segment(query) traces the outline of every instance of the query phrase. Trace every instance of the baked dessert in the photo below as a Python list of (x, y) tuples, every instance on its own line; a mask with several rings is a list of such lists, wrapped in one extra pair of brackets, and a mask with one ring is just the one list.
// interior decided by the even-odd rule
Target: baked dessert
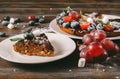
[(61, 30), (69, 34), (78, 36), (82, 36), (86, 34), (90, 33), (90, 31), (95, 30), (104, 30), (106, 33), (108, 37), (110, 37), (119, 36), (120, 34), (120, 19), (118, 18), (111, 19), (107, 17), (100, 13), (96, 13), (94, 12), (90, 14), (85, 13), (83, 14), (80, 10), (80, 13), (77, 13), (79, 12), (73, 10), (69, 7), (67, 7), (64, 11), (57, 15), (56, 19), (57, 23)]
[(24, 38), (14, 38), (10, 40), (13, 41), (17, 41), (13, 46), (15, 52), (17, 52), (21, 54), (32, 56), (54, 56), (54, 49), (45, 33), (42, 33), (38, 35), (34, 35), (33, 33), (25, 33)]

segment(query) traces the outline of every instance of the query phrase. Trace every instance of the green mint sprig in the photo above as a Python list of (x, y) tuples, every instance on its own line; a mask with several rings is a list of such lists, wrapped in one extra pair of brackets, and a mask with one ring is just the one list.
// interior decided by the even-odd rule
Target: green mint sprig
[(14, 41), (12, 42), (17, 41), (23, 41), (24, 39), (25, 38), (21, 38), (18, 37), (10, 39), (10, 41)]
[(96, 21), (101, 24), (109, 25), (110, 23), (110, 21), (106, 22), (108, 23), (103, 23), (103, 21), (101, 20)]
[(67, 12), (67, 11), (71, 10), (71, 8), (69, 6), (63, 10), (66, 14)]

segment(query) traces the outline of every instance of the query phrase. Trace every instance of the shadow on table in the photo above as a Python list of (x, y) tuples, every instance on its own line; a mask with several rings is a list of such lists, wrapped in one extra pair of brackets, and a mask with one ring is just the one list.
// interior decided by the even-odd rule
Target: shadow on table
[(14, 66), (21, 69), (31, 71), (37, 71), (35, 72), (40, 71), (45, 72), (43, 71), (47, 72), (52, 71), (52, 72), (56, 71), (54, 72), (59, 71), (61, 71), (66, 70), (64, 71), (68, 70), (67, 71), (70, 69), (73, 69), (77, 67), (79, 57), (78, 53), (79, 54), (77, 50), (74, 51), (76, 52), (74, 52), (70, 55), (69, 56), (59, 60), (52, 62), (41, 64), (24, 64), (12, 63), (13, 65)]

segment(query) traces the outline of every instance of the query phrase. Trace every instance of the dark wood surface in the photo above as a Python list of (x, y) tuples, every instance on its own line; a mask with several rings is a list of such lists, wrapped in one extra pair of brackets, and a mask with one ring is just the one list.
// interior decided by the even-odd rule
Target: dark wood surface
[[(44, 64), (20, 64), (9, 62), (1, 58), (0, 59), (0, 79), (120, 79), (120, 57), (119, 55), (116, 57), (109, 60), (108, 63), (96, 64), (87, 64), (86, 67), (82, 68), (78, 68), (77, 65), (79, 57), (79, 53), (77, 49), (71, 54), (71, 55), (63, 59), (57, 61)], [(58, 13), (62, 11), (65, 7), (70, 6), (75, 10), (79, 11), (80, 10), (84, 11), (85, 12), (94, 12), (94, 11), (103, 13), (107, 14), (120, 15), (120, 0), (76, 0), (58, 0), (60, 1), (54, 0), (0, 0), (0, 19), (3, 20), (1, 19), (5, 16), (15, 17), (19, 17), (26, 23), (28, 22), (27, 17), (30, 15), (41, 16), (39, 17), (45, 16), (45, 18), (47, 22), (41, 25), (47, 27), (48, 27), (51, 20), (53, 20)], [(0, 32), (4, 32), (9, 36), (5, 37), (0, 37), (0, 41), (1, 41), (11, 36), (16, 35), (22, 33), (24, 29), (29, 28), (29, 27), (24, 28), (20, 27), (17, 29), (13, 29), (11, 30), (6, 27), (3, 27), (0, 23)], [(120, 43), (120, 41), (118, 40), (113, 41), (119, 45)], [(74, 39), (75, 43), (77, 41), (79, 41)], [(36, 27), (31, 27), (34, 28)]]

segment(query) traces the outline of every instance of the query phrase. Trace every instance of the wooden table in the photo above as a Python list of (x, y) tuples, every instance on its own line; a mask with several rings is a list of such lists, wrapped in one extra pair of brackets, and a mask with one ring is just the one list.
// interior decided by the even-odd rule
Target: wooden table
[[(0, 79), (120, 79), (120, 61), (119, 54), (117, 57), (110, 59), (108, 63), (106, 64), (87, 64), (86, 67), (82, 68), (78, 68), (77, 65), (79, 57), (79, 53), (77, 49), (71, 54), (71, 55), (67, 57), (57, 61), (44, 64), (20, 64), (9, 62), (1, 58), (0, 59)], [(1, 20), (4, 16), (16, 17), (20, 17), (26, 24), (28, 22), (27, 17), (30, 15), (41, 16), (45, 16), (46, 21), (47, 22), (41, 25), (47, 27), (48, 27), (51, 20), (53, 20), (59, 12), (61, 12), (65, 7), (70, 6), (75, 10), (79, 11), (80, 10), (84, 11), (85, 12), (91, 12), (96, 11), (107, 14), (120, 15), (120, 1), (118, 0), (105, 0), (107, 1), (101, 0), (91, 0), (87, 1), (81, 0), (72, 1), (62, 0), (58, 1), (54, 0), (48, 1), (50, 0), (12, 0), (9, 2), (10, 0), (1, 0), (0, 3), (0, 16)], [(9, 37), (15, 35), (20, 34), (22, 33), (24, 29), (28, 28), (30, 27), (23, 28), (21, 27), (17, 29), (13, 29), (11, 30), (6, 27), (3, 27), (0, 23), (0, 32), (4, 32), (9, 36), (5, 37), (0, 37), (0, 41), (1, 41)], [(118, 40), (113, 41), (115, 42), (120, 45), (120, 41)], [(77, 40), (73, 39), (75, 42), (79, 40)], [(34, 28), (36, 27), (31, 27)]]

